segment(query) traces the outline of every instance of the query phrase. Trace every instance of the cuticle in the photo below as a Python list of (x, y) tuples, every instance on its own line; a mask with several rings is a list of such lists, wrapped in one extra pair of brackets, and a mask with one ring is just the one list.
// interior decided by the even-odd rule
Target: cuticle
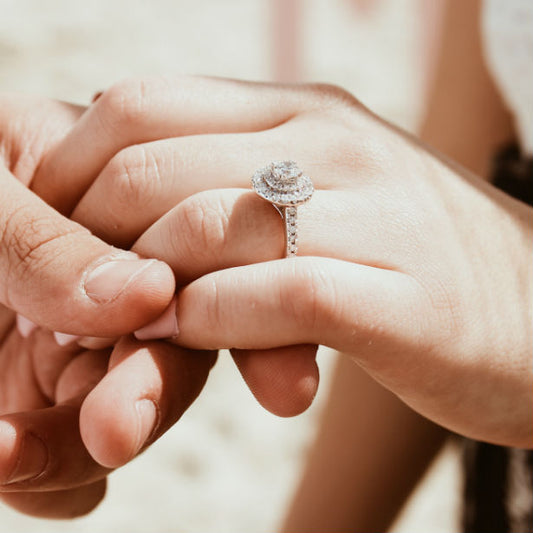
[(99, 299), (89, 295), (85, 288), (86, 281), (90, 273), (100, 266), (113, 261), (117, 262), (120, 261), (140, 261), (140, 258), (123, 259), (112, 255), (102, 259), (100, 258), (88, 266), (83, 273), (81, 279), (81, 289), (82, 291), (88, 299), (99, 304), (106, 304), (114, 302), (124, 291), (129, 285), (133, 278), (134, 278), (143, 272), (153, 264), (158, 261), (154, 259), (149, 260), (144, 266), (133, 273), (123, 285), (120, 291), (110, 299)]
[(148, 397), (141, 397), (136, 402), (146, 400), (150, 401), (154, 406), (156, 415), (154, 424), (150, 433), (143, 443), (141, 445), (141, 449), (145, 447), (149, 443), (150, 443), (159, 428), (161, 420), (161, 411), (158, 402), (152, 398)]

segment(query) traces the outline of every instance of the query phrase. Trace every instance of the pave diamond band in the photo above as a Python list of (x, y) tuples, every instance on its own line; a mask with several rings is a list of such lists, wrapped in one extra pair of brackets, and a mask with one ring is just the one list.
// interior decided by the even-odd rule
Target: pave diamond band
[(285, 223), (286, 235), (286, 256), (289, 257), (297, 255), (298, 246), (297, 231), (297, 207), (286, 207), (282, 209), (284, 209), (283, 218)]
[(286, 256), (291, 257), (297, 254), (298, 245), (297, 206), (307, 202), (312, 196), (314, 189), (311, 179), (303, 174), (294, 161), (276, 161), (265, 167), (255, 172), (252, 178), (252, 187), (257, 194), (274, 205), (282, 217), (285, 225), (286, 241)]

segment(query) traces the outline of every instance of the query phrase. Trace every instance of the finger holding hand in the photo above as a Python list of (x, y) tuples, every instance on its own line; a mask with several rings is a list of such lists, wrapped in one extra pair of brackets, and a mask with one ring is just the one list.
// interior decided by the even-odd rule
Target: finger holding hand
[(168, 304), (174, 291), (174, 277), (168, 266), (155, 260), (144, 260), (132, 253), (115, 249), (92, 235), (83, 227), (65, 218), (37, 197), (14, 178), (5, 167), (0, 166), (0, 188), (2, 192), (0, 216), (0, 302), (34, 322), (49, 329), (77, 335), (97, 335), (112, 336), (129, 332), (158, 315)]
[(128, 462), (158, 438), (176, 422), (197, 397), (205, 384), (209, 371), (216, 359), (216, 354), (182, 349), (165, 342), (152, 342), (142, 343), (124, 336), (115, 347), (110, 363), (109, 371), (99, 384), (90, 392), (83, 405), (80, 416), (80, 426), (83, 440), (92, 457), (99, 463), (110, 468), (115, 468)]
[[(190, 348), (247, 350), (242, 367), (253, 383), (254, 358), (283, 346), (325, 344), (350, 354), (368, 372), (422, 414), (443, 425), (472, 437), (515, 446), (531, 445), (530, 293), (531, 267), (529, 244), (531, 235), (530, 209), (498, 192), (474, 176), (440, 158), (412, 138), (370, 114), (344, 93), (306, 87), (288, 88), (232, 84), (217, 94), (218, 81), (206, 83), (200, 106), (200, 121), (196, 121), (190, 109), (183, 109), (185, 119), (171, 136), (196, 135), (201, 121), (210, 133), (225, 135), (203, 138), (217, 146), (215, 155), (201, 153), (201, 143), (186, 137), (166, 141), (164, 151), (158, 143), (124, 152), (124, 134), (105, 157), (117, 154), (115, 172), (112, 165), (96, 178), (106, 162), (94, 156), (94, 165), (79, 180), (80, 193), (97, 178), (91, 202), (108, 190), (121, 165), (125, 167), (122, 181), (149, 200), (146, 212), (130, 229), (121, 228), (119, 238), (128, 243), (166, 210), (166, 214), (136, 241), (135, 251), (167, 261), (176, 272), (179, 288), (190, 281), (178, 294), (175, 311), (171, 306), (155, 324), (136, 332), (144, 340), (156, 327), (158, 337), (175, 337), (174, 341)], [(252, 172), (269, 160), (296, 159), (312, 179), (316, 191), (310, 204), (299, 208), (299, 255), (306, 256), (280, 262), (284, 248), (283, 224), (273, 208), (244, 189)], [(88, 219), (99, 235), (111, 235), (115, 219)], [(138, 142), (155, 141), (163, 134), (161, 113), (154, 129)], [(260, 102), (265, 95), (267, 114), (249, 114), (248, 102)], [(200, 177), (196, 185), (183, 185), (184, 179), (172, 180), (175, 161), (178, 175)], [(243, 158), (223, 157), (225, 143), (231, 150), (240, 145)], [(206, 192), (220, 174), (221, 190)], [(159, 212), (155, 198), (163, 190), (166, 197)], [(61, 209), (68, 209), (73, 200), (63, 193)], [(175, 156), (179, 146), (188, 147), (186, 157)], [(75, 214), (82, 219), (90, 210), (87, 204)], [(170, 179), (170, 186), (158, 186), (161, 177)], [(154, 197), (144, 193), (155, 182)], [(515, 318), (512, 324), (501, 320), (502, 315)], [(231, 137), (230, 132), (255, 132)], [(136, 128), (123, 127), (126, 136)], [(255, 386), (260, 398), (265, 389)]]
[(44, 518), (73, 518), (90, 512), (104, 498), (106, 487), (106, 476), (109, 471), (96, 464), (90, 457), (81, 440), (79, 433), (79, 407), (85, 394), (106, 372), (108, 357), (107, 352), (84, 352), (70, 362), (59, 379), (56, 396), (60, 404), (52, 407), (6, 415), (0, 421), (0, 500), (23, 513)]
[(109, 472), (91, 458), (82, 442), (79, 429), (79, 415), (81, 403), (88, 391), (105, 373), (107, 362), (107, 353), (93, 353), (85, 352), (72, 361), (65, 371), (65, 377), (60, 378), (59, 383), (64, 382), (57, 404), (47, 408), (16, 412), (2, 416), (0, 422), (0, 492), (38, 491), (63, 490), (95, 482), (105, 477)]

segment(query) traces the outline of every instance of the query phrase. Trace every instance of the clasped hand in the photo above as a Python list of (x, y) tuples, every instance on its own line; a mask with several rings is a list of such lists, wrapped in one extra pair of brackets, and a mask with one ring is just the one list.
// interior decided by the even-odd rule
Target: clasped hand
[[(531, 264), (527, 247), (531, 237), (531, 210), (438, 156), (411, 137), (382, 121), (344, 91), (328, 86), (281, 86), (204, 78), (154, 79), (118, 83), (88, 108), (10, 95), (0, 100), (0, 131), (4, 164), (0, 169), (0, 303), (0, 414), (0, 480), (3, 500), (24, 512), (41, 516), (75, 516), (90, 511), (104, 495), (106, 474), (136, 456), (175, 423), (200, 392), (220, 348), (229, 348), (249, 388), (264, 407), (284, 417), (300, 413), (310, 404), (319, 384), (315, 356), (319, 343), (341, 350), (418, 412), (440, 424), (470, 437), (517, 446), (530, 446), (533, 426), (531, 375)], [(284, 231), (277, 211), (249, 189), (253, 171), (273, 160), (294, 159), (312, 177), (316, 191), (311, 201), (299, 209), (299, 258), (283, 259)]]

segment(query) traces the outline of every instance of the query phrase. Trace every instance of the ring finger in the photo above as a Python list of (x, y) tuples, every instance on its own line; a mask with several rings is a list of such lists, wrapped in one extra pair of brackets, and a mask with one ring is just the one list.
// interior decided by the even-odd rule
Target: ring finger
[[(272, 206), (253, 192), (239, 189), (205, 191), (187, 198), (155, 223), (138, 239), (132, 249), (138, 253), (165, 261), (174, 271), (178, 284), (182, 285), (212, 271), (277, 259), (284, 256), (285, 238), (282, 219)], [(330, 191), (315, 191), (310, 202), (298, 208), (298, 227), (299, 255), (324, 256), (392, 270), (397, 269), (394, 259), (385, 254), (386, 242), (395, 238), (393, 226), (386, 233), (381, 230), (385, 215), (381, 216), (376, 206), (370, 206), (355, 195)], [(346, 242), (350, 242), (352, 246), (346, 247)]]

